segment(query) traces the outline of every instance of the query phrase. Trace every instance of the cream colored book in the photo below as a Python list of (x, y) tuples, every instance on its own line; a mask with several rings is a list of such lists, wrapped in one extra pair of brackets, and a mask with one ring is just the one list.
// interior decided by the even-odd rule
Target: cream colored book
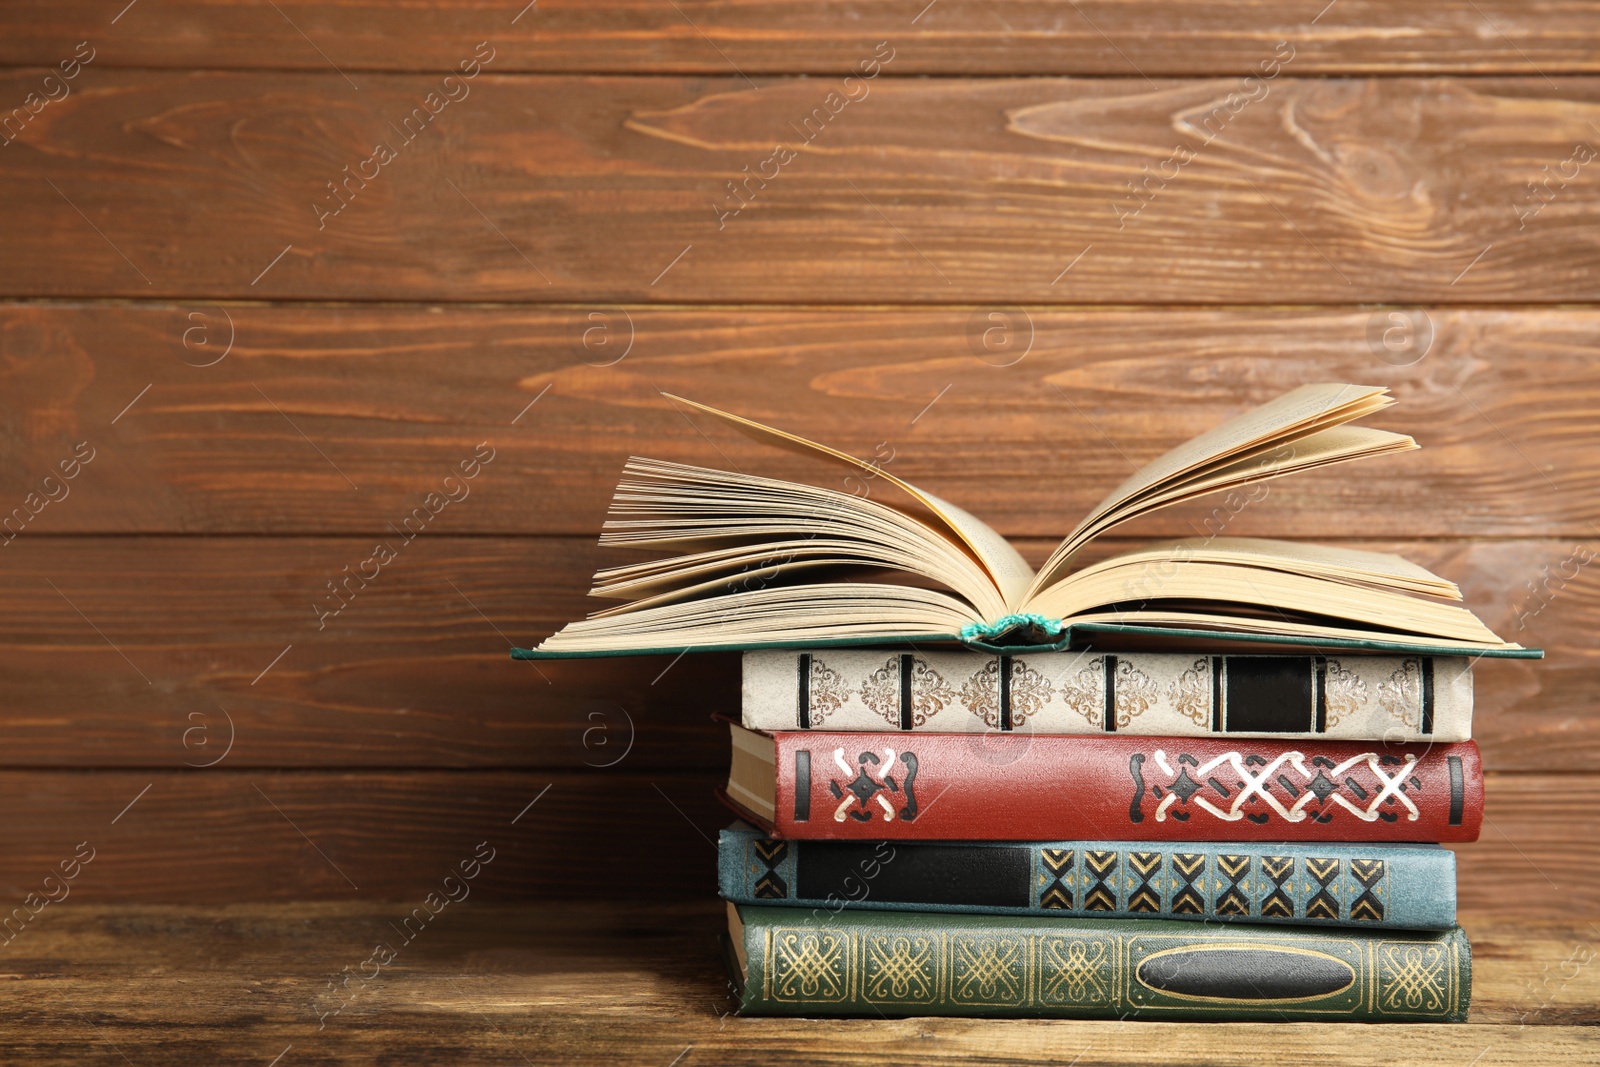
[(1208, 655), (1204, 653), (1064, 651), (1007, 655), (967, 651), (826, 648), (810, 650), (761, 649), (743, 653), (742, 725), (768, 733), (783, 731), (985, 733), (991, 731), (1180, 737), (1220, 736), (1454, 742), (1470, 740), (1473, 701), (1471, 661), (1463, 656), (1387, 655)]
[(994, 529), (964, 510), (858, 458), (783, 431), (671, 395), (668, 399), (767, 443), (849, 468), (899, 491), (893, 502), (797, 482), (641, 458), (628, 460), (600, 544), (649, 552), (649, 560), (602, 569), (590, 594), (616, 603), (560, 630), (522, 658), (948, 641), (988, 650), (1062, 648), (1112, 634), (1178, 646), (1263, 642), (1301, 647), (1470, 654), (1539, 655), (1499, 638), (1462, 604), (1458, 586), (1396, 555), (1275, 540), (1218, 536), (1161, 542), (1080, 566), (1083, 547), (1116, 525), (1168, 505), (1331, 464), (1413, 450), (1410, 436), (1351, 424), (1394, 403), (1384, 387), (1313, 383), (1246, 412), (1162, 455), (1109, 492), (1035, 571)]

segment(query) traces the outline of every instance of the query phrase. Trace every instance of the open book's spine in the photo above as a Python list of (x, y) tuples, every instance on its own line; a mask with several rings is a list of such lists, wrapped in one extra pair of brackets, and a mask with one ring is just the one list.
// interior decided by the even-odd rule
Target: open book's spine
[(1045, 840), (1454, 842), (1476, 840), (1482, 818), (1482, 775), (1475, 743), (1423, 744), (1323, 741), (1290, 744), (1281, 741), (983, 734), (872, 735), (814, 732), (774, 733), (774, 827), (779, 837), (859, 840)]
[(752, 1015), (949, 1016), (1214, 1019), (1283, 1021), (1460, 1021), (1466, 1018), (1471, 988), (1470, 946), (1459, 926), (1442, 932), (1327, 931), (1137, 919), (1081, 919), (890, 912), (843, 912), (821, 918), (794, 908), (739, 907), (743, 956), (741, 1010)]
[(724, 898), (740, 904), (793, 906), (823, 918), (843, 909), (941, 911), (992, 914), (1257, 922), (1356, 928), (1445, 929), (1455, 924), (1455, 854), (1435, 845), (1195, 843), (1175, 846), (1161, 843), (1070, 841), (1039, 843), (957, 842), (948, 843), (788, 841), (751, 829), (723, 829), (719, 843), (719, 891)]
[(820, 649), (809, 651), (753, 651), (743, 657), (743, 722), (749, 729), (981, 733), (985, 731), (1192, 737), (1216, 734), (1357, 739), (1461, 741), (1471, 737), (1472, 685), (1470, 661), (1461, 657), (1399, 656), (1257, 656), (1150, 653), (1064, 652), (998, 656), (967, 651), (927, 652)]

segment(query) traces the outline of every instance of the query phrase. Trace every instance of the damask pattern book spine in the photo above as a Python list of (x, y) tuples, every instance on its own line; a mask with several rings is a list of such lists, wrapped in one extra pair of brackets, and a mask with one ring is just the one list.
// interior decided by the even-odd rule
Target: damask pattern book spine
[(1459, 926), (1442, 932), (1344, 931), (1131, 919), (1068, 919), (850, 910), (819, 920), (798, 909), (729, 906), (730, 961), (744, 1014), (760, 1015), (908, 1016), (912, 1015), (1302, 1021), (1464, 1021), (1470, 997), (1470, 946)]
[(1274, 656), (1065, 652), (995, 656), (969, 651), (900, 652), (852, 649), (815, 649), (807, 651), (753, 651), (743, 657), (743, 724), (751, 729), (782, 730), (978, 732), (1027, 730), (1047, 734), (1120, 733), (1149, 736), (1307, 736), (1344, 739), (1463, 741), (1470, 737), (1473, 700), (1471, 662), (1463, 657), (1401, 656)]
[(731, 723), (734, 757), (725, 799), (741, 814), (789, 839), (1046, 841), (1044, 840), (1453, 842), (1477, 840), (1482, 815), (1482, 775), (1476, 744), (1393, 744), (1366, 742), (1056, 736), (1025, 734), (863, 734), (810, 731), (760, 734)]
[(719, 886), (722, 897), (739, 904), (792, 906), (823, 918), (842, 909), (937, 911), (1062, 917), (1159, 918), (1361, 928), (1446, 929), (1455, 924), (1455, 865), (1453, 852), (1435, 845), (1300, 845), (1231, 843), (1152, 847), (1149, 843), (1068, 841), (1044, 843), (952, 842), (948, 843), (791, 841), (770, 837), (746, 825), (722, 830), (719, 843)]

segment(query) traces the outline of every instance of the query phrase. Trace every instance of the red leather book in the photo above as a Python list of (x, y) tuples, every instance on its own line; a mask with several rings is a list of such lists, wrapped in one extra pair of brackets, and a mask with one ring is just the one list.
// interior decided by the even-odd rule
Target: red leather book
[(734, 762), (724, 800), (742, 815), (781, 836), (803, 839), (914, 840), (1123, 840), (1457, 842), (1477, 840), (1483, 815), (1480, 752), (1472, 741), (1448, 744), (1184, 738), (1054, 736), (1025, 733), (955, 734), (872, 734), (811, 731), (764, 734), (731, 723)]

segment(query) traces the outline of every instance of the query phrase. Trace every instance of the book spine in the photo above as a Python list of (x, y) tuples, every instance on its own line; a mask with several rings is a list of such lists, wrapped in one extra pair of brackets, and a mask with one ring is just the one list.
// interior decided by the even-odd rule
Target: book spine
[(1460, 927), (1441, 932), (1346, 932), (1111, 919), (1088, 920), (889, 912), (845, 912), (820, 921), (788, 908), (740, 907), (744, 956), (742, 1010), (750, 1015), (953, 1015), (1011, 1017), (1164, 1018), (1287, 1021), (1463, 1021), (1470, 997), (1470, 947)]
[(1093, 918), (1167, 918), (1192, 921), (1239, 921), (1356, 928), (1447, 929), (1455, 923), (1455, 866), (1452, 852), (1435, 846), (1266, 845), (1239, 843), (1154, 848), (1139, 842), (952, 843), (786, 841), (751, 830), (724, 829), (719, 842), (720, 895), (734, 903), (805, 908), (822, 917), (846, 909), (938, 911)]
[(1350, 739), (1461, 741), (1471, 737), (1472, 687), (1470, 661), (1461, 657), (1399, 656), (1211, 656), (1191, 654), (1062, 652), (997, 657), (968, 651), (919, 653), (818, 648), (813, 651), (754, 651), (743, 656), (743, 723), (764, 731), (793, 730), (946, 732), (1025, 731), (1049, 734), (1128, 734), (1140, 736), (1299, 736)]
[(871, 735), (815, 732), (774, 733), (775, 781), (773, 826), (779, 836), (802, 839), (917, 840), (1347, 841), (1431, 842), (1476, 840), (1483, 814), (1481, 765), (1476, 744), (1393, 744), (1328, 741), (1292, 745), (1275, 741), (984, 734)]

